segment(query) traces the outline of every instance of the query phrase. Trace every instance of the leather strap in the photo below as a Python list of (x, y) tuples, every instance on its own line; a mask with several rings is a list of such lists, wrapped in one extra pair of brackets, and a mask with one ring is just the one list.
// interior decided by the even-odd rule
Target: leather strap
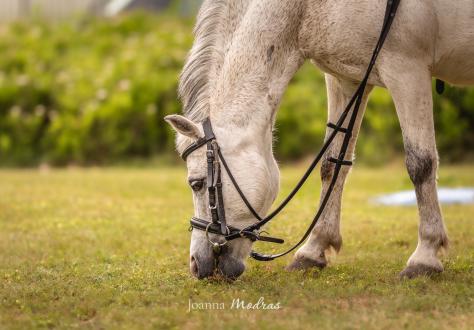
[(209, 142), (215, 139), (215, 136), (212, 130), (211, 124), (209, 118), (206, 118), (204, 122), (202, 124), (204, 131), (205, 136), (201, 138), (200, 138), (191, 144), (182, 152), (181, 157), (185, 162), (187, 158), (187, 157), (196, 150), (200, 148)]
[(207, 157), (207, 179), (206, 183), (208, 191), (208, 206), (211, 217), (212, 222), (217, 224), (219, 221), (217, 210), (217, 206), (216, 191), (215, 182), (217, 178), (215, 171), (214, 165), (215, 161), (215, 154), (212, 146), (212, 142), (210, 140), (207, 144), (206, 159)]
[[(227, 223), (226, 218), (223, 197), (222, 186), (220, 163), (217, 160), (215, 164), (216, 168), (216, 170), (215, 168), (217, 179), (216, 183), (217, 205), (217, 212), (219, 221), (221, 225), (221, 233), (226, 233), (226, 227)], [(218, 148), (218, 146), (215, 147)]]
[(209, 138), (203, 137), (199, 139), (191, 144), (187, 147), (186, 148), (181, 155), (181, 158), (185, 161), (186, 161), (188, 156), (196, 150), (203, 146), (209, 141), (215, 138), (213, 137)]
[(215, 136), (213, 132), (211, 123), (209, 118), (207, 118), (203, 123), (203, 128), (205, 136), (208, 140), (207, 145), (207, 182), (209, 205), (211, 215), (212, 223), (220, 225), (221, 234), (225, 235), (227, 232), (227, 227), (222, 189), (221, 172), (219, 160), (217, 154), (218, 154), (219, 146), (215, 140)]
[[(253, 241), (259, 241), (275, 243), (280, 244), (284, 243), (283, 239), (268, 236), (260, 235), (259, 233), (244, 231), (240, 229), (231, 226), (227, 226), (225, 230), (225, 239), (229, 241), (238, 238), (247, 238)], [(194, 217), (190, 220), (191, 227), (194, 228), (205, 231), (209, 224), (208, 232), (218, 235), (222, 235), (222, 232), (220, 224), (210, 223), (206, 220)], [(227, 235), (227, 228), (230, 231)]]
[(337, 125), (330, 122), (327, 125), (327, 127), (331, 128), (339, 132), (346, 133), (347, 133), (347, 128), (339, 127)]
[(327, 159), (330, 162), (334, 163), (338, 165), (351, 166), (354, 164), (352, 163), (354, 162), (341, 159), (338, 159), (331, 157)]

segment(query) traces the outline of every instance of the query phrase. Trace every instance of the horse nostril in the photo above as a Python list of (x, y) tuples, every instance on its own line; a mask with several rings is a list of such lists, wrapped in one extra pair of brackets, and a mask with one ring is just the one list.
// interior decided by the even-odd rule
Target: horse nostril
[(190, 259), (190, 271), (193, 276), (199, 279), (203, 279), (209, 277), (213, 275), (215, 266), (214, 262), (214, 258), (212, 254), (208, 255), (193, 254)]
[(192, 275), (195, 277), (199, 278), (199, 266), (197, 260), (193, 257), (191, 257), (190, 266), (190, 270)]

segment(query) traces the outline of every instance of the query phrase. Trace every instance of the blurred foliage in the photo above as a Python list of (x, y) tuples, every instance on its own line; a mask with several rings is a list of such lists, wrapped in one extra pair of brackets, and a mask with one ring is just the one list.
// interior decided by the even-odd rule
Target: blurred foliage
[[(102, 164), (130, 159), (169, 155), (173, 152), (174, 135), (162, 119), (166, 114), (180, 112), (180, 105), (177, 99), (177, 80), (187, 52), (192, 43), (192, 22), (170, 16), (156, 16), (137, 13), (132, 15), (108, 20), (90, 18), (66, 23), (19, 22), (0, 28), (0, 163), (4, 165), (32, 165), (44, 162), (56, 165), (75, 164)], [(310, 64), (306, 64), (294, 78), (286, 93), (278, 116), (276, 151), (280, 159), (296, 159), (313, 152), (321, 145), (324, 136), (326, 117), (326, 92), (323, 76)], [(438, 143), (442, 159), (461, 160), (474, 150), (474, 89), (448, 89), (443, 97), (435, 97), (435, 111)], [(403, 149), (400, 130), (390, 96), (381, 88), (372, 93), (358, 146), (359, 157), (367, 162), (380, 163), (399, 155)]]
[(17, 23), (9, 26), (0, 34), (0, 150), (2, 163), (29, 164), (44, 161), (59, 165), (73, 162), (80, 164), (112, 162), (128, 157), (147, 157), (173, 149), (172, 133), (164, 129), (163, 115), (180, 111), (176, 93), (178, 75), (191, 42), (190, 24), (171, 18), (135, 15), (113, 20), (95, 20), (56, 24), (34, 23)]

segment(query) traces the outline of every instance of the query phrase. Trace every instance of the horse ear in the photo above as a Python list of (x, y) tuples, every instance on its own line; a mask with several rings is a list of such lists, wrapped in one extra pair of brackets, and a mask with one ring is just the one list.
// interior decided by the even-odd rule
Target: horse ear
[(164, 116), (164, 120), (170, 124), (175, 131), (179, 133), (188, 137), (196, 139), (200, 138), (202, 134), (201, 134), (197, 125), (190, 120), (180, 115), (169, 115), (165, 117)]

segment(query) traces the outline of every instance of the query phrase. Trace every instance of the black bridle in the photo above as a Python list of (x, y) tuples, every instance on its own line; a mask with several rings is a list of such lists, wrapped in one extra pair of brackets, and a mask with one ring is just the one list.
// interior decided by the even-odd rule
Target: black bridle
[[(326, 160), (335, 164), (334, 171), (329, 186), (311, 223), (301, 239), (293, 246), (284, 252), (272, 255), (267, 255), (252, 251), (251, 257), (260, 261), (269, 261), (287, 254), (294, 250), (305, 241), (317, 223), (327, 204), (338, 178), (342, 166), (352, 166), (352, 161), (345, 159), (354, 127), (370, 74), (374, 66), (379, 53), (386, 39), (401, 0), (388, 0), (382, 30), (374, 50), (366, 72), (355, 93), (335, 124), (329, 122), (327, 126), (333, 130), (311, 164), (295, 187), (276, 209), (264, 218), (260, 217), (252, 206), (239, 186), (228, 165), (220, 149), (213, 131), (210, 118), (206, 118), (202, 124), (205, 135), (187, 147), (181, 156), (184, 160), (194, 151), (206, 145), (207, 149), (206, 155), (207, 161), (207, 184), (211, 221), (193, 217), (190, 222), (192, 228), (205, 231), (207, 238), (212, 245), (214, 253), (219, 254), (222, 246), (228, 242), (237, 238), (246, 238), (252, 241), (260, 241), (276, 243), (285, 243), (282, 239), (261, 235), (261, 228), (283, 210), (301, 188), (322, 158), (325, 153), (338, 133), (345, 135), (337, 158), (330, 157)], [(227, 225), (222, 192), (221, 165), (223, 166), (233, 185), (248, 209), (258, 221), (251, 225), (241, 229)], [(209, 233), (223, 236), (225, 239), (224, 243), (214, 242), (209, 238)], [(353, 109), (347, 127), (342, 127), (351, 109)]]

